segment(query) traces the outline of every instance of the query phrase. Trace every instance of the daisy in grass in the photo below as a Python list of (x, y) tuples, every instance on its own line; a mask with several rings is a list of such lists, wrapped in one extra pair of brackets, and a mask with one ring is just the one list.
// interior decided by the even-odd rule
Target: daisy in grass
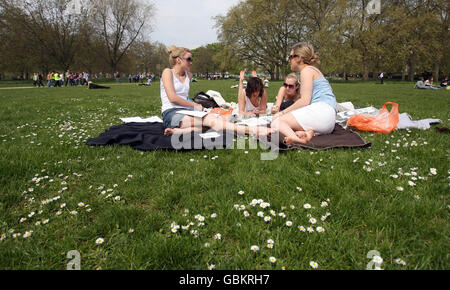
[(309, 204), (304, 204), (304, 208), (307, 209), (311, 209), (311, 205)]
[(270, 239), (266, 241), (268, 242), (266, 243), (270, 244), (274, 244), (274, 240)]
[(241, 190), (241, 191), (238, 192), (238, 194), (242, 196), (243, 194), (244, 196), (245, 192)]
[(249, 217), (251, 215), (247, 212), (249, 211), (244, 211), (244, 215), (245, 217)]
[(96, 244), (99, 245), (104, 243), (104, 239), (103, 238), (99, 238), (96, 240)]
[(214, 270), (215, 269), (215, 265), (213, 264), (209, 265), (208, 266), (209, 271), (210, 270)]
[(317, 269), (319, 267), (318, 263), (317, 263), (313, 261), (312, 262), (311, 260), (310, 265), (313, 269)]
[(393, 261), (395, 262), (393, 263), (398, 264), (402, 266), (406, 266), (406, 262), (403, 260), (399, 258), (398, 258)]
[(303, 232), (306, 232), (306, 230), (304, 226), (299, 226), (298, 229)]
[(277, 259), (274, 257), (270, 257), (269, 260), (271, 263), (276, 263)]
[(292, 221), (287, 221), (286, 224), (287, 227), (292, 227), (293, 224)]
[(221, 240), (222, 238), (221, 234), (219, 233), (217, 233), (214, 237), (215, 240)]
[(26, 231), (24, 235), (23, 234), (23, 238), (28, 238), (32, 235), (33, 231)]
[(259, 247), (256, 245), (252, 245), (254, 246), (251, 246), (250, 250), (254, 252), (255, 253), (259, 251)]
[(314, 231), (315, 230), (311, 227), (308, 227), (307, 230), (309, 233), (313, 233)]
[(264, 218), (264, 212), (260, 211), (257, 213), (257, 216), (262, 218), (263, 216)]
[(312, 224), (316, 224), (317, 222), (318, 221), (314, 218), (312, 218), (308, 221)]
[(321, 207), (324, 208), (326, 208), (328, 206), (328, 202), (324, 201), (321, 203)]
[(430, 174), (433, 175), (437, 175), (437, 169), (435, 168), (430, 168)]
[(272, 218), (270, 216), (266, 216), (264, 219), (264, 221), (268, 223), (269, 222), (270, 222)]
[(326, 230), (322, 227), (317, 227), (316, 230), (317, 232), (322, 233)]
[(212, 213), (210, 217), (212, 218), (216, 218), (217, 216), (216, 212), (215, 214), (214, 212), (213, 215)]

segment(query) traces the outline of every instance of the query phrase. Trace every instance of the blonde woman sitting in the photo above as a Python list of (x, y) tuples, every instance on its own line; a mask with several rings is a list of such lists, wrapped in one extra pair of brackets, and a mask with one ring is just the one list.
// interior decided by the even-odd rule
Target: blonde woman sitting
[(310, 141), (315, 134), (323, 135), (332, 133), (335, 127), (337, 110), (337, 105), (336, 98), (329, 83), (319, 69), (313, 66), (320, 63), (318, 55), (314, 53), (314, 49), (311, 45), (300, 43), (292, 48), (289, 58), (292, 71), (300, 72), (301, 94), (301, 98), (291, 106), (285, 110), (276, 114), (272, 123), (272, 128), (278, 131), (285, 136), (284, 142), (288, 145), (292, 143), (306, 143)]
[(201, 105), (193, 102), (188, 98), (192, 76), (190, 70), (193, 60), (191, 51), (186, 48), (173, 46), (169, 48), (169, 61), (172, 68), (166, 68), (162, 74), (160, 87), (162, 106), (162, 115), (164, 124), (166, 128), (164, 134), (168, 136), (175, 134), (185, 134), (194, 131), (201, 131), (203, 127), (211, 128), (216, 131), (229, 130), (239, 134), (269, 135), (273, 129), (262, 127), (241, 126), (230, 123), (225, 118), (217, 117), (213, 114), (209, 114), (202, 118), (198, 118), (178, 113), (182, 110), (203, 111), (204, 109)]

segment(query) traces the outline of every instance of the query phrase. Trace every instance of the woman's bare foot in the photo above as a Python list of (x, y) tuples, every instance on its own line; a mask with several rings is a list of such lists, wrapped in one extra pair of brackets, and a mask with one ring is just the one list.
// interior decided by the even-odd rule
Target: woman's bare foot
[(299, 131), (295, 132), (296, 135), (301, 139), (307, 140), (306, 141), (306, 143), (310, 141), (314, 136), (315, 134), (313, 130), (310, 130), (306, 131)]
[(285, 137), (284, 141), (286, 145), (289, 145), (293, 143), (300, 143), (305, 144), (309, 142), (314, 136), (314, 131), (310, 130), (306, 131), (298, 131), (294, 133), (296, 134), (286, 137)]
[[(194, 131), (197, 131), (196, 128), (190, 127), (188, 128), (169, 128), (165, 129), (164, 134), (164, 136), (180, 135), (184, 134), (188, 134)], [(200, 131), (201, 131), (201, 129), (197, 130)]]

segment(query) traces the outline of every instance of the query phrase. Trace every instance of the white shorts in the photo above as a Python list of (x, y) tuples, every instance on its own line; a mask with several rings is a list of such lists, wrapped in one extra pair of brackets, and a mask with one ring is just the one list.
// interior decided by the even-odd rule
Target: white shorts
[(326, 103), (322, 102), (318, 102), (302, 108), (293, 111), (292, 114), (301, 127), (306, 131), (309, 130), (313, 130), (316, 135), (323, 135), (330, 134), (334, 131), (336, 120), (336, 112), (334, 108), (330, 105)]

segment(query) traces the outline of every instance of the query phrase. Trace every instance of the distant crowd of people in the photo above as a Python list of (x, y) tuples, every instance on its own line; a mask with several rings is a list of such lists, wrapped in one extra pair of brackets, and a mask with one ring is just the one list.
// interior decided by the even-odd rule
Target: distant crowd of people
[[(47, 87), (59, 87), (66, 86), (64, 87), (73, 86), (87, 86), (89, 82), (90, 75), (86, 72), (78, 73), (73, 73), (68, 71), (64, 73), (54, 72), (47, 73), (46, 77)], [(33, 87), (46, 87), (43, 83), (43, 75), (40, 73), (33, 73)]]
[[(153, 81), (155, 78), (156, 77), (155, 74), (151, 73), (137, 73), (135, 74), (130, 74), (128, 75), (128, 79), (129, 83), (135, 83), (141, 86), (151, 86)], [(116, 74), (116, 79), (119, 79), (120, 81), (120, 74), (118, 78)], [(118, 74), (120, 73), (115, 73)], [(146, 82), (144, 81), (147, 80)]]
[(439, 86), (436, 86), (434, 83), (434, 79), (435, 78), (431, 77), (426, 80), (425, 81), (424, 77), (420, 77), (418, 82), (415, 84), (414, 88), (421, 89), (432, 89), (436, 90), (441, 89), (447, 89), (449, 88), (448, 81), (448, 76), (446, 76), (441, 82)]

